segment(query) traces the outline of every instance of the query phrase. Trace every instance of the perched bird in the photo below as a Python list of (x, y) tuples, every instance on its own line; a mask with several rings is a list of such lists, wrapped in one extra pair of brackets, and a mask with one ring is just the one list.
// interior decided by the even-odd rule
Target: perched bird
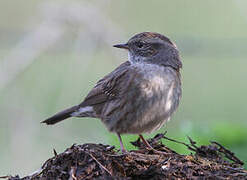
[(65, 119), (72, 117), (92, 117), (101, 119), (101, 120), (110, 132), (116, 133), (120, 142), (121, 151), (125, 152), (120, 134), (138, 134), (146, 146), (151, 147), (141, 134), (144, 133), (150, 133), (160, 128), (167, 121), (168, 121), (173, 113), (178, 107), (181, 96), (181, 90), (180, 69), (182, 66), (178, 50), (175, 44), (166, 37), (160, 34), (152, 32), (143, 32), (134, 36), (125, 44), (114, 45), (114, 47), (128, 50), (128, 61), (123, 63), (113, 71), (98, 81), (95, 87), (91, 90), (82, 103), (64, 110), (41, 122), (50, 125), (55, 124)]

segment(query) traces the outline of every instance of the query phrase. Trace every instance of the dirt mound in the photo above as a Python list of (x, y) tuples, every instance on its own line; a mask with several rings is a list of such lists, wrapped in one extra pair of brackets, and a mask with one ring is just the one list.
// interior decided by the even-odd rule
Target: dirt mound
[[(74, 180), (89, 179), (112, 180), (143, 179), (141, 180), (150, 179), (247, 179), (247, 171), (242, 168), (243, 162), (238, 159), (232, 152), (228, 150), (218, 143), (214, 142), (207, 146), (203, 146), (197, 147), (195, 142), (189, 138), (190, 144), (185, 143), (170, 139), (163, 134), (159, 134), (149, 140), (149, 142), (155, 150), (150, 150), (146, 149), (139, 139), (131, 144), (136, 146), (140, 150), (134, 150), (122, 155), (114, 146), (98, 144), (93, 144), (73, 145), (61, 154), (57, 154), (54, 149), (54, 156), (46, 161), (40, 169), (31, 175), (20, 179), (19, 176), (4, 177), (11, 180), (28, 179), (50, 180), (59, 179)], [(184, 144), (188, 149), (192, 151), (191, 155), (181, 155), (162, 144), (161, 140), (162, 138), (179, 143)]]

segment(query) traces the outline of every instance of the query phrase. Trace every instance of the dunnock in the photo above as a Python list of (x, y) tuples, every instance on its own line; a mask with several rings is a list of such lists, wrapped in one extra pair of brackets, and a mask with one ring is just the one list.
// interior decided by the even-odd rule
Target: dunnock
[(181, 96), (181, 90), (180, 69), (182, 65), (176, 45), (166, 37), (160, 34), (151, 32), (144, 32), (134, 36), (125, 44), (114, 45), (114, 47), (128, 50), (128, 60), (97, 82), (96, 86), (91, 90), (82, 103), (67, 109), (58, 113), (42, 122), (49, 125), (54, 124), (71, 117), (92, 117), (101, 119), (109, 131), (116, 133), (119, 139), (122, 153), (125, 151), (120, 134), (138, 134), (146, 146), (151, 147), (141, 134), (144, 133), (150, 133), (160, 128), (167, 121), (168, 121), (173, 113), (178, 107)]

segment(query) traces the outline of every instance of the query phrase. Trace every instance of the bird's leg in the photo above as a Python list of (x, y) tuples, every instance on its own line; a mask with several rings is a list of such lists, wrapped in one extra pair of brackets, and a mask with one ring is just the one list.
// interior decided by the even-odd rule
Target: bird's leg
[(151, 150), (156, 153), (160, 154), (169, 155), (169, 153), (168, 153), (154, 149), (148, 142), (149, 141), (145, 140), (145, 139), (140, 133), (139, 136), (143, 143), (144, 143), (148, 150)]
[(127, 152), (124, 147), (121, 136), (118, 132), (117, 134), (120, 144), (120, 148), (122, 153), (126, 153)]
[(139, 135), (139, 136), (142, 141), (145, 145), (147, 147), (152, 150), (154, 150), (154, 148), (147, 142), (149, 141), (146, 141), (144, 137), (140, 134)]

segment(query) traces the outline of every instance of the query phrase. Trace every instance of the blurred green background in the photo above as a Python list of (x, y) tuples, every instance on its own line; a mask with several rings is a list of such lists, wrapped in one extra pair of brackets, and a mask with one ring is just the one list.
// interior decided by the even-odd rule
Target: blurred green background
[[(247, 0), (211, 0), (205, 1), (191, 0), (187, 1), (175, 0), (171, 1), (165, 0), (148, 1), (138, 0), (115, 1), (111, 0), (98, 1), (94, 0), (88, 1), (17, 1), (1, 0), (0, 5), (0, 168), (0, 175), (13, 174), (27, 175), (38, 169), (46, 159), (53, 156), (53, 147), (57, 152), (61, 152), (74, 143), (101, 143), (119, 146), (117, 138), (114, 134), (108, 133), (103, 124), (98, 119), (70, 119), (54, 126), (46, 126), (38, 122), (65, 108), (81, 102), (87, 93), (101, 77), (111, 71), (128, 57), (126, 52), (112, 48), (113, 44), (127, 41), (133, 35), (139, 32), (148, 31), (158, 32), (171, 38), (179, 48), (183, 63), (182, 75), (183, 89), (182, 101), (178, 110), (171, 120), (159, 132), (168, 131), (167, 136), (182, 141), (187, 141), (186, 136), (189, 136), (200, 144), (208, 144), (210, 140), (217, 141), (233, 151), (239, 157), (247, 163), (247, 126), (246, 115), (247, 105), (246, 101), (247, 81), (246, 77), (247, 55)], [(167, 145), (181, 153), (188, 153), (184, 146), (164, 141)], [(127, 142), (138, 137), (133, 135), (125, 135), (123, 140), (128, 149), (134, 148)], [(145, 137), (155, 136), (152, 134)]]

